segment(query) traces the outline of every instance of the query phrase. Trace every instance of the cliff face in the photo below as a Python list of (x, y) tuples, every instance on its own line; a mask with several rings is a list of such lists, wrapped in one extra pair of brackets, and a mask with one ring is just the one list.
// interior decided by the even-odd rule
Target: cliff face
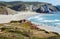
[(15, 1), (13, 2), (0, 2), (0, 6), (2, 6), (2, 5), (7, 7), (13, 10), (18, 11), (34, 11), (40, 13), (46, 13), (59, 11), (58, 8), (57, 8), (51, 4), (50, 3), (38, 2), (23, 2), (19, 1)]
[(54, 12), (58, 11), (56, 7), (51, 4), (42, 2), (21, 2), (20, 4), (16, 5), (15, 5), (12, 7), (10, 8), (17, 11), (33, 11), (41, 13), (45, 13)]
[(36, 12), (41, 13), (47, 13), (54, 12), (58, 11), (58, 9), (52, 5), (48, 5), (47, 3), (47, 5), (45, 4), (43, 5), (41, 5), (37, 10), (36, 8)]
[(60, 10), (60, 5), (56, 5), (58, 6), (54, 6), (58, 9), (59, 12)]

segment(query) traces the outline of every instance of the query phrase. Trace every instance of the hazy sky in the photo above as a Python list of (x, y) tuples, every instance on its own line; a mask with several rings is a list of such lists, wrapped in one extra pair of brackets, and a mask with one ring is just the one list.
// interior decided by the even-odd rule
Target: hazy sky
[(54, 5), (60, 5), (60, 0), (0, 0), (1, 1), (33, 1), (44, 2), (52, 3)]

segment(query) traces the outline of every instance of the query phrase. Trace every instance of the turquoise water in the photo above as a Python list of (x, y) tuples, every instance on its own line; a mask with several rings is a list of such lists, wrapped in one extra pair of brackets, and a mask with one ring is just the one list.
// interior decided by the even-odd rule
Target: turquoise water
[(40, 25), (42, 24), (48, 26), (58, 27), (59, 29), (60, 25), (60, 12), (54, 12), (54, 14), (39, 14), (29, 18), (27, 19), (34, 23), (38, 23), (36, 24)]
[(50, 31), (59, 33), (60, 35), (60, 12), (53, 12), (53, 14), (39, 14), (29, 18), (27, 19), (29, 20), (33, 23), (44, 26), (45, 27), (49, 27), (47, 28), (51, 30)]

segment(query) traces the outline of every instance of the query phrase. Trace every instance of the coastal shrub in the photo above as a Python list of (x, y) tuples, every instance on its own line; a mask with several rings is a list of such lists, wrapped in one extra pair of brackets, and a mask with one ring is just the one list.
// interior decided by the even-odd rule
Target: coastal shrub
[(48, 34), (50, 33), (47, 31), (43, 31)]
[(22, 23), (19, 25), (25, 28), (30, 28), (30, 25), (27, 23)]
[(27, 37), (29, 37), (29, 32), (28, 32), (25, 30), (18, 30), (14, 29), (16, 30), (12, 29), (8, 29), (4, 31), (15, 33), (20, 34), (21, 34)]
[(3, 31), (7, 28), (2, 27), (1, 30), (2, 31)]
[(22, 23), (22, 20), (20, 20), (19, 23)]
[(53, 32), (51, 32), (57, 35), (59, 35), (59, 33)]
[(10, 28), (3, 27), (1, 29), (0, 27), (1, 31), (7, 30), (5, 29), (9, 29)]
[(46, 31), (44, 29), (40, 29), (40, 31)]
[(50, 36), (52, 37), (48, 37), (47, 39), (60, 39), (60, 36)]
[(46, 38), (35, 37), (35, 36), (31, 38), (33, 39), (44, 39)]
[(43, 29), (40, 29), (40, 31), (44, 31), (44, 32), (49, 34), (49, 32)]
[(12, 21), (9, 23), (17, 23), (19, 21)]
[(0, 36), (0, 39), (14, 39), (9, 37), (8, 37)]
[(8, 31), (15, 28), (11, 27), (12, 26), (4, 26), (0, 28), (2, 32), (3, 31)]

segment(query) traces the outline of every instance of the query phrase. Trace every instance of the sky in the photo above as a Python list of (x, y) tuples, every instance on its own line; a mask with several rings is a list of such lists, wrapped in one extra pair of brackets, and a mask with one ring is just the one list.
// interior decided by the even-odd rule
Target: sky
[(30, 1), (28, 2), (32, 1), (36, 1), (35, 2), (37, 1), (39, 2), (43, 2), (52, 3), (54, 5), (60, 5), (60, 0), (0, 0), (1, 1), (8, 1), (6, 2), (13, 1)]

